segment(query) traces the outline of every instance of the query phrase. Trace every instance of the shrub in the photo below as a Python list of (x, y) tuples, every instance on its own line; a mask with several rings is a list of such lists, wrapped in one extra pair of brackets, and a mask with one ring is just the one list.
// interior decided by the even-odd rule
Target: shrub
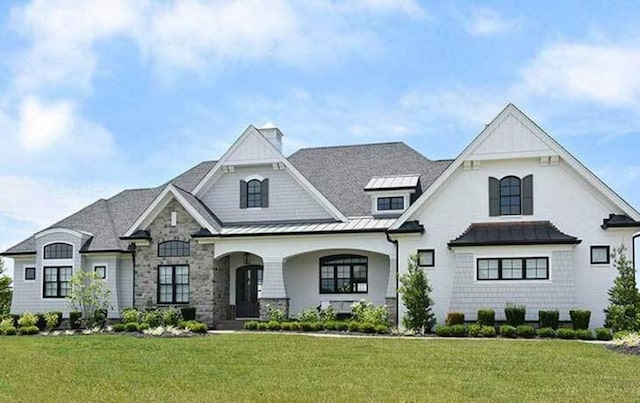
[(106, 309), (99, 309), (94, 312), (94, 325), (99, 327), (102, 328), (105, 326), (107, 318), (108, 312)]
[(324, 322), (335, 321), (337, 317), (337, 314), (334, 309), (330, 306), (327, 307), (327, 308), (320, 310), (319, 314), (320, 320)]
[(19, 328), (23, 328), (36, 326), (37, 320), (37, 316), (31, 313), (27, 312), (22, 315), (18, 321)]
[(482, 326), (480, 330), (480, 336), (483, 337), (496, 337), (496, 330), (494, 326)]
[(436, 322), (435, 316), (432, 311), (433, 301), (430, 295), (432, 290), (425, 272), (419, 265), (419, 258), (417, 254), (414, 254), (409, 257), (408, 266), (408, 271), (399, 278), (401, 284), (399, 291), (402, 295), (402, 301), (407, 310), (403, 318), (403, 324), (406, 328), (413, 329), (421, 329), (425, 332), (431, 332)]
[(559, 326), (559, 310), (542, 310), (538, 312), (538, 320), (540, 328), (550, 328), (556, 330)]
[(126, 331), (126, 325), (123, 323), (118, 323), (114, 325), (113, 324), (113, 328), (114, 332), (122, 332)]
[(375, 333), (376, 331), (376, 325), (373, 324), (368, 322), (363, 322), (365, 323), (360, 323), (359, 327), (359, 331), (363, 333)]
[(299, 331), (301, 327), (300, 328), (300, 324), (301, 323), (293, 321), (295, 322), (288, 322), (290, 327), (290, 330), (293, 331)]
[(34, 335), (39, 333), (39, 330), (37, 326), (33, 325), (31, 326), (21, 326), (18, 330), (19, 334), (24, 335)]
[(309, 308), (302, 311), (298, 314), (298, 319), (302, 322), (316, 322), (320, 320), (318, 310), (313, 308)]
[[(193, 320), (185, 321), (181, 322), (181, 327), (193, 333), (197, 333), (201, 334), (207, 332), (208, 328), (206, 324)], [(259, 330), (267, 330), (269, 325), (265, 322), (260, 322), (258, 328)], [(261, 329), (260, 325), (264, 325), (264, 329)]]
[(35, 314), (35, 315), (37, 319), (36, 322), (36, 327), (38, 327), (39, 331), (43, 331), (46, 330), (47, 326), (46, 325), (46, 320), (44, 314), (38, 313)]
[(135, 308), (127, 308), (123, 310), (121, 314), (122, 322), (126, 324), (127, 323), (138, 323), (140, 320), (141, 313)]
[(516, 327), (525, 324), (526, 307), (523, 305), (516, 305), (508, 303), (504, 310), (506, 318), (506, 324)]
[(268, 326), (266, 322), (258, 322), (257, 327), (256, 329), (260, 331), (264, 331), (268, 330)]
[(576, 335), (576, 339), (577, 338), (581, 340), (594, 340), (594, 336), (592, 332), (588, 329), (579, 329), (575, 331)]
[(112, 309), (110, 302), (111, 291), (104, 279), (100, 278), (98, 273), (92, 271), (78, 270), (69, 280), (70, 289), (67, 297), (71, 306), (72, 310), (82, 312), (82, 325), (88, 329), (96, 325), (103, 326), (106, 320), (107, 310)]
[(574, 330), (584, 329), (588, 329), (591, 315), (591, 311), (587, 310), (570, 310), (569, 312), (572, 324)]
[(333, 331), (337, 330), (337, 322), (333, 321), (328, 321), (324, 323), (324, 326), (326, 330)]
[(257, 330), (259, 322), (257, 321), (249, 321), (244, 323), (244, 329), (249, 330)]
[(388, 326), (382, 325), (379, 325), (375, 326), (375, 333), (380, 334), (384, 334), (388, 333)]
[(141, 322), (144, 324), (148, 324), (150, 328), (155, 328), (161, 325), (162, 323), (162, 315), (160, 311), (156, 310), (147, 310), (142, 314), (141, 318)]
[(311, 329), (312, 327), (312, 331), (320, 331), (324, 330), (324, 325), (323, 323), (318, 321), (319, 322), (312, 322)]
[(467, 326), (461, 324), (451, 325), (451, 333), (452, 337), (466, 337), (468, 334), (468, 330)]
[(351, 321), (349, 322), (348, 323), (348, 329), (346, 329), (350, 332), (358, 332), (359, 330), (359, 323), (355, 321)]
[(376, 306), (371, 302), (359, 301), (351, 305), (353, 320), (360, 322), (365, 322), (373, 324), (374, 326), (379, 325), (388, 325), (389, 321), (388, 322), (389, 311), (385, 305)]
[(58, 328), (60, 324), (60, 320), (62, 316), (62, 313), (58, 312), (50, 312), (44, 315), (47, 330), (52, 331)]
[(272, 331), (276, 331), (281, 329), (281, 327), (280, 322), (274, 320), (268, 322), (267, 325), (268, 330)]
[(495, 311), (491, 309), (481, 309), (477, 311), (478, 324), (485, 326), (495, 326)]
[(516, 333), (519, 337), (526, 338), (533, 338), (536, 336), (536, 332), (534, 328), (532, 326), (528, 325), (521, 325), (516, 328)]
[(460, 325), (464, 324), (465, 320), (465, 314), (462, 312), (448, 312), (446, 316), (446, 318), (445, 323), (450, 326), (456, 325)]
[(452, 331), (451, 326), (445, 325), (437, 325), (435, 328), (435, 334), (440, 337), (452, 337)]
[(640, 315), (640, 293), (637, 287), (635, 270), (631, 261), (626, 258), (625, 249), (623, 245), (613, 252), (613, 257), (618, 274), (611, 289), (608, 290), (609, 298), (609, 305), (605, 310), (605, 327), (610, 329), (614, 332), (625, 330), (639, 330), (640, 322), (638, 319)]
[(137, 323), (130, 322), (125, 324), (125, 328), (127, 332), (138, 332), (139, 328), (139, 327), (138, 323)]
[(71, 328), (74, 329), (78, 329), (81, 327), (82, 323), (82, 313), (77, 311), (71, 311), (69, 315), (69, 323)]
[(551, 327), (543, 327), (538, 330), (538, 336), (542, 338), (555, 338), (556, 336), (556, 331)]
[(13, 326), (7, 328), (1, 333), (7, 336), (12, 336), (17, 334), (17, 331), (15, 327)]
[(483, 327), (479, 324), (472, 324), (468, 326), (468, 333), (470, 337), (480, 337), (482, 328)]
[(281, 309), (274, 309), (270, 306), (267, 306), (268, 313), (267, 314), (269, 322), (274, 321), (280, 323), (286, 320), (287, 316), (285, 311)]
[(178, 326), (182, 319), (180, 311), (174, 307), (170, 307), (162, 312), (162, 321), (164, 326)]
[(336, 330), (339, 331), (348, 331), (349, 329), (349, 323), (345, 321), (340, 321), (336, 322)]
[(574, 329), (566, 328), (559, 328), (556, 333), (557, 337), (563, 339), (575, 339), (576, 337), (576, 332)]
[(283, 322), (278, 324), (280, 324), (280, 330), (286, 331), (290, 331), (291, 329), (290, 322)]
[(13, 318), (9, 317), (4, 319), (0, 322), (0, 334), (7, 335), (15, 335), (16, 331), (16, 329), (13, 323)]
[(636, 347), (640, 346), (640, 334), (633, 332), (626, 332), (623, 336), (619, 337), (614, 337), (614, 342), (616, 346), (632, 347)]
[(510, 325), (504, 325), (500, 326), (499, 331), (501, 336), (507, 338), (515, 338), (517, 335), (517, 331), (515, 327)]
[(13, 325), (14, 327), (18, 327), (18, 320), (20, 319), (20, 315), (16, 314), (10, 314), (9, 316), (11, 317), (13, 321)]
[(150, 329), (152, 327), (148, 324), (150, 323), (142, 323), (138, 325), (138, 331), (142, 332), (142, 331)]
[(181, 308), (181, 315), (184, 321), (191, 321), (196, 319), (196, 308), (194, 307), (185, 307)]
[(597, 340), (607, 341), (612, 340), (613, 336), (611, 330), (606, 328), (596, 328), (595, 331), (595, 336)]

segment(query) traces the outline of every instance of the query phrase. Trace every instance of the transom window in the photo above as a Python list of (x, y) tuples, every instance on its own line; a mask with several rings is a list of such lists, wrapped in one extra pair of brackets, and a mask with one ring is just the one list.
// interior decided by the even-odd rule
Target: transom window
[(320, 258), (320, 293), (368, 293), (368, 258), (363, 256), (349, 255), (339, 255)]
[(532, 257), (530, 258), (482, 258), (477, 260), (477, 280), (522, 280), (549, 279), (548, 257)]
[(591, 246), (591, 264), (610, 264), (610, 246)]
[(185, 304), (189, 303), (189, 266), (185, 265), (163, 265), (158, 267), (158, 303), (163, 304)]
[(500, 180), (500, 215), (521, 215), (521, 180), (517, 177), (511, 175)]
[(163, 242), (158, 245), (158, 257), (185, 257), (190, 255), (190, 243), (183, 241), (174, 240), (170, 241)]
[(65, 298), (71, 290), (70, 281), (72, 274), (72, 267), (44, 267), (43, 298)]
[(69, 244), (63, 243), (53, 243), (44, 247), (44, 259), (73, 259), (73, 246)]
[(397, 197), (381, 197), (377, 198), (377, 210), (380, 211), (404, 210), (404, 197)]

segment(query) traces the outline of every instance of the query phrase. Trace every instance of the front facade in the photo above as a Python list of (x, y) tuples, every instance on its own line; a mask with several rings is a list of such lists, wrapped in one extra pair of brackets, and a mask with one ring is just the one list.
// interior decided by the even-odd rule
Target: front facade
[(640, 214), (611, 190), (513, 105), (508, 105), (455, 160), (431, 161), (402, 143), (392, 143), (303, 149), (286, 158), (282, 153), (282, 134), (276, 127), (248, 128), (218, 161), (206, 161), (159, 187), (125, 191), (107, 200), (101, 200), (2, 253), (15, 260), (13, 313), (67, 311), (68, 278), (78, 270), (94, 270), (104, 277), (112, 292), (112, 318), (126, 307), (152, 308), (194, 306), (198, 319), (212, 325), (228, 320), (266, 317), (270, 308), (281, 308), (293, 316), (305, 309), (330, 306), (347, 314), (352, 303), (361, 299), (387, 305), (395, 322), (405, 314), (397, 278), (406, 272), (408, 257), (417, 252), (432, 285), (436, 316), (441, 323), (448, 311), (462, 311), (473, 321), (479, 308), (495, 308), (499, 321), (506, 303), (526, 304), (528, 319), (534, 320), (541, 309), (559, 309), (564, 320), (570, 309), (591, 309), (593, 327), (603, 324), (603, 310), (616, 273), (610, 253), (625, 244), (630, 258), (640, 233)]

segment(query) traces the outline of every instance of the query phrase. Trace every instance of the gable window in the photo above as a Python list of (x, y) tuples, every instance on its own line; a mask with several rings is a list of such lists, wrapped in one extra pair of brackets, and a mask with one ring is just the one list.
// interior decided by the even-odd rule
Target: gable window
[(509, 176), (500, 180), (500, 215), (521, 215), (521, 182), (519, 178), (513, 176)]
[(170, 241), (163, 242), (158, 245), (158, 257), (185, 257), (190, 256), (190, 243), (183, 241), (174, 240)]
[(516, 176), (511, 175), (499, 179), (491, 177), (489, 179), (489, 204), (490, 216), (527, 215), (533, 215), (533, 175), (528, 175), (521, 179)]
[(610, 246), (591, 246), (591, 264), (610, 264)]
[(364, 256), (350, 255), (339, 255), (320, 258), (320, 294), (343, 293), (368, 293), (368, 258)]
[(404, 210), (404, 197), (378, 197), (377, 200), (377, 211), (387, 211)]
[(101, 279), (106, 279), (106, 266), (95, 266), (94, 268), (94, 272), (97, 273), (98, 277)]
[(477, 259), (477, 280), (544, 280), (549, 279), (548, 257), (532, 257), (530, 258), (481, 258)]
[(189, 266), (185, 265), (162, 265), (158, 267), (158, 303), (163, 304), (184, 304), (189, 303)]
[(24, 279), (27, 280), (35, 280), (36, 276), (36, 271), (35, 267), (28, 267), (26, 268), (25, 269), (25, 274)]
[(244, 209), (249, 208), (264, 208), (268, 207), (269, 201), (268, 193), (269, 183), (268, 179), (253, 179), (246, 181), (241, 181), (240, 186), (240, 208)]
[(65, 298), (71, 290), (70, 281), (72, 274), (72, 267), (45, 267), (44, 270), (43, 295), (44, 298)]
[(419, 250), (417, 251), (418, 257), (418, 263), (419, 267), (434, 267), (435, 265), (435, 250), (431, 249), (428, 249), (424, 250)]
[(73, 259), (73, 246), (69, 244), (63, 243), (53, 243), (44, 247), (44, 259)]

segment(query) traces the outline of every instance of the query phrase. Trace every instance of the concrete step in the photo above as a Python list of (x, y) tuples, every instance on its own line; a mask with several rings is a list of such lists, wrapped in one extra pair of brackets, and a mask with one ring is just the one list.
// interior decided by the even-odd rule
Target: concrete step
[(240, 330), (244, 328), (244, 323), (247, 321), (243, 320), (226, 320), (224, 321), (220, 321), (215, 323), (215, 330)]

